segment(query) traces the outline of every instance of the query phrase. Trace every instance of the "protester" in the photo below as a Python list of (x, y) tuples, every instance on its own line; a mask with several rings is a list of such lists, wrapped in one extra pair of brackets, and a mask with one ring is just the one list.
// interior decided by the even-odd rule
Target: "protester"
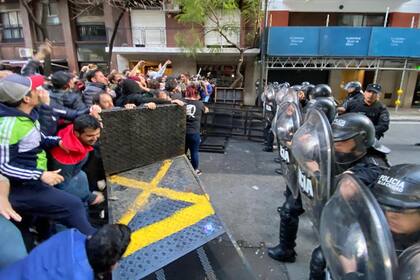
[(198, 175), (201, 175), (201, 171), (199, 169), (199, 148), (201, 139), (200, 135), (201, 119), (202, 113), (208, 113), (208, 108), (200, 101), (200, 97), (196, 86), (191, 84), (186, 89), (185, 97), (184, 101), (186, 104), (187, 126), (186, 135), (186, 153), (189, 149), (191, 156), (191, 162), (192, 166)]
[(56, 186), (58, 188), (67, 192), (75, 195), (81, 199), (87, 205), (94, 205), (104, 202), (104, 196), (99, 192), (90, 192), (87, 176), (82, 169), (83, 165), (86, 163), (89, 152), (93, 150), (93, 146), (100, 137), (101, 126), (99, 122), (95, 117), (88, 115), (83, 115), (75, 119), (74, 123), (69, 125), (56, 134), (62, 139), (62, 143), (63, 148), (54, 148), (50, 151), (51, 159), (49, 163), (50, 169), (55, 170), (61, 170), (60, 174), (64, 177), (64, 181)]
[(74, 227), (86, 234), (92, 234), (95, 230), (88, 221), (82, 202), (75, 196), (51, 187), (64, 181), (59, 170), (47, 171), (47, 159), (45, 149), (62, 146), (62, 140), (58, 137), (46, 136), (40, 132), (37, 112), (35, 107), (49, 99), (48, 93), (42, 89), (44, 78), (38, 75), (28, 77), (12, 74), (0, 80), (0, 140), (2, 144), (2, 155), (0, 159), (0, 172), (9, 179), (12, 186), (9, 197), (12, 206), (21, 213), (50, 218), (58, 221), (68, 227)]
[(46, 280), (63, 280), (67, 279), (80, 280), (85, 280), (102, 279), (114, 269), (129, 245), (131, 231), (127, 226), (119, 224), (113, 224), (109, 225), (105, 225), (96, 232), (92, 236), (84, 234), (75, 229), (66, 230), (55, 235), (32, 250), (27, 257), (11, 265), (0, 271), (0, 279), (17, 280), (29, 279)]
[(8, 199), (10, 187), (9, 181), (5, 176), (0, 175), (0, 269), (19, 260), (24, 258), (27, 254), (27, 252), (20, 231), (16, 227), (10, 220), (13, 220), (19, 223), (22, 219), (20, 215), (14, 211)]
[(83, 100), (87, 106), (91, 106), (93, 104), (93, 100), (95, 96), (104, 91), (110, 94), (111, 96), (116, 97), (115, 92), (108, 88), (108, 83), (109, 85), (108, 79), (104, 76), (103, 72), (98, 69), (94, 69), (96, 70), (91, 70), (86, 74), (86, 78), (88, 82), (84, 91), (83, 92)]

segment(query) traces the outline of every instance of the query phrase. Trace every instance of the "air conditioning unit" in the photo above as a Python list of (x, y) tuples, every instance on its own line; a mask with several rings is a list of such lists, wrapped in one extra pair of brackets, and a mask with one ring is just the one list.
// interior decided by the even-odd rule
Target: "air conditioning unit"
[(33, 50), (30, 48), (18, 48), (19, 56), (22, 58), (28, 58), (32, 57), (33, 53)]

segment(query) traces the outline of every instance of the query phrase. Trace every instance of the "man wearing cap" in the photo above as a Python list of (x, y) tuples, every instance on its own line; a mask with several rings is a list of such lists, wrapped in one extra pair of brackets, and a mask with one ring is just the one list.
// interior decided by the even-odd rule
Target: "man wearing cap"
[(389, 113), (387, 109), (378, 99), (381, 92), (383, 88), (378, 84), (369, 84), (363, 94), (363, 100), (359, 99), (352, 100), (347, 103), (347, 107), (345, 111), (347, 113), (353, 112), (357, 113), (361, 113), (367, 116), (371, 120), (375, 127), (375, 137), (379, 140), (389, 128), (389, 121), (390, 123)]
[(60, 170), (47, 171), (47, 159), (45, 150), (54, 147), (63, 146), (59, 137), (49, 137), (40, 132), (40, 125), (38, 121), (38, 113), (35, 108), (41, 103), (49, 103), (49, 95), (42, 87), (45, 77), (38, 75), (26, 77), (15, 74), (11, 74), (0, 80), (0, 172), (10, 180), (11, 188), (9, 199), (13, 207), (21, 213), (39, 216), (54, 219), (69, 227), (74, 227), (86, 234), (92, 234), (95, 230), (88, 221), (86, 212), (80, 199), (75, 196), (51, 187), (62, 182), (64, 178), (59, 174)]

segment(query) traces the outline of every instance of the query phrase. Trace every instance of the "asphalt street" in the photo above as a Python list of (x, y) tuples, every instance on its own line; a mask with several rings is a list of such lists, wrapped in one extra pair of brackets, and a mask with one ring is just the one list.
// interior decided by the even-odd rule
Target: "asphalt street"
[[(262, 143), (252, 142), (246, 140), (230, 139), (225, 154), (201, 153), (200, 169), (204, 172), (201, 178), (215, 208), (217, 212), (241, 247), (247, 260), (253, 269), (258, 279), (282, 279), (299, 280), (308, 279), (309, 260), (312, 250), (317, 244), (312, 227), (307, 217), (303, 214), (299, 227), (297, 246), (297, 261), (292, 264), (285, 264), (271, 260), (266, 253), (266, 247), (274, 245), (278, 242), (279, 218), (276, 208), (283, 203), (283, 192), (286, 186), (282, 177), (273, 173), (278, 164), (272, 162), (277, 152), (270, 153), (262, 152)], [(392, 150), (389, 157), (392, 164), (411, 163), (420, 164), (420, 147), (414, 146), (414, 143), (420, 142), (420, 122), (411, 122), (400, 121), (392, 122), (390, 128), (382, 142)]]

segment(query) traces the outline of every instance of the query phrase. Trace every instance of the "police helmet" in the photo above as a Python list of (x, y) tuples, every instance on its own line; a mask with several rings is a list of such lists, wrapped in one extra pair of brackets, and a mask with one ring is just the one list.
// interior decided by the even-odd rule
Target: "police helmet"
[(310, 82), (305, 81), (303, 82), (302, 82), (301, 86), (303, 87), (311, 84), (310, 83)]
[(350, 151), (346, 152), (338, 151), (336, 146), (336, 161), (340, 164), (349, 164), (363, 157), (367, 152), (368, 148), (372, 147), (375, 143), (375, 129), (373, 124), (367, 116), (357, 113), (348, 113), (337, 117), (333, 122), (331, 126), (333, 135), (334, 142), (340, 142), (352, 139), (354, 140), (354, 148)]
[(352, 81), (348, 82), (348, 83), (344, 85), (343, 89), (345, 90), (354, 89), (354, 91), (360, 91), (362, 88), (362, 86), (360, 82), (358, 81)]
[(298, 92), (302, 89), (302, 86), (300, 85), (294, 85), (289, 88), (291, 88)]
[(302, 86), (301, 90), (304, 92), (305, 96), (306, 99), (309, 100), (309, 96), (313, 93), (312, 92), (315, 88), (315, 86), (311, 84), (306, 84), (308, 85), (302, 85)]
[(379, 203), (384, 208), (396, 212), (402, 212), (405, 210), (410, 210), (415, 209), (420, 212), (420, 165), (412, 164), (400, 164), (392, 167), (379, 177), (372, 189), (372, 191)]
[(290, 87), (290, 84), (287, 82), (284, 83), (280, 85), (284, 86), (282, 87)]
[(330, 87), (328, 85), (324, 84), (321, 84), (317, 85), (309, 96), (310, 99), (314, 99), (320, 97), (329, 97), (332, 95), (332, 91)]
[(318, 109), (324, 113), (328, 120), (330, 124), (332, 123), (336, 116), (337, 110), (336, 112), (336, 107), (334, 103), (330, 98), (326, 97), (320, 97), (313, 100), (311, 100), (308, 104), (308, 108), (314, 108)]

